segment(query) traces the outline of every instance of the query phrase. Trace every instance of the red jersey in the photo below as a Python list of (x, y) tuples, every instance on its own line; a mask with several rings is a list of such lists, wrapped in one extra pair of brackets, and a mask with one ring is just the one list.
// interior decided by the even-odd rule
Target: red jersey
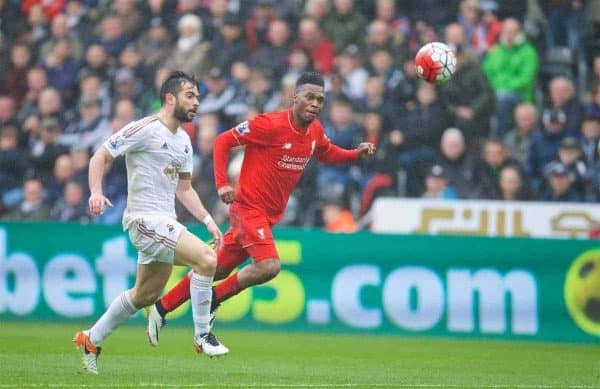
[(312, 155), (323, 162), (336, 163), (352, 161), (358, 159), (358, 153), (354, 150), (344, 150), (330, 143), (320, 122), (315, 119), (305, 130), (294, 124), (292, 110), (288, 110), (258, 115), (253, 119), (239, 124), (232, 129), (220, 135), (215, 142), (215, 178), (217, 189), (227, 185), (226, 166), (230, 148), (234, 146), (245, 145), (245, 153), (241, 170), (239, 186), (236, 191), (235, 201), (240, 207), (263, 211), (272, 225), (277, 223), (283, 215), (288, 200)]

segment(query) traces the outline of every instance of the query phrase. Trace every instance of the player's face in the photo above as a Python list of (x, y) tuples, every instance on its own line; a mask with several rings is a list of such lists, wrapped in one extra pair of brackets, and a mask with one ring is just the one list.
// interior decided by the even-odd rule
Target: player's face
[(318, 116), (322, 109), (324, 104), (324, 91), (323, 87), (316, 85), (306, 84), (299, 87), (296, 91), (294, 101), (294, 113), (296, 118), (300, 119), (303, 125), (309, 124), (311, 122)]
[(182, 122), (187, 122), (191, 121), (194, 117), (197, 111), (199, 104), (199, 93), (196, 85), (189, 83), (185, 83), (182, 88), (177, 95), (176, 100), (174, 111), (174, 117), (178, 120)]

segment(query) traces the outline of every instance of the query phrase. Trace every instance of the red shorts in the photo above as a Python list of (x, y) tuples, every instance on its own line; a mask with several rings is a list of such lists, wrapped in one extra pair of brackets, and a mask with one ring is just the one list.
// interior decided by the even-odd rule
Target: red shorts
[(217, 254), (219, 268), (231, 270), (243, 263), (250, 256), (256, 263), (266, 259), (279, 259), (279, 257), (272, 234), (270, 225), (267, 218), (262, 212), (254, 210), (241, 209), (233, 203), (230, 207), (230, 217), (231, 225), (224, 236), (223, 245)]

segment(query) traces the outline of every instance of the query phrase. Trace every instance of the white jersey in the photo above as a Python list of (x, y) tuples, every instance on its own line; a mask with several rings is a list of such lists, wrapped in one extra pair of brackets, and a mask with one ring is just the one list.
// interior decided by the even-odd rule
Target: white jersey
[(178, 128), (176, 133), (171, 132), (159, 119), (155, 114), (130, 123), (114, 134), (103, 144), (113, 157), (125, 154), (127, 171), (128, 189), (127, 205), (123, 217), (123, 226), (126, 230), (133, 219), (144, 215), (165, 216), (175, 218), (175, 191), (179, 178), (179, 173), (192, 173), (192, 146), (189, 136), (182, 128)]

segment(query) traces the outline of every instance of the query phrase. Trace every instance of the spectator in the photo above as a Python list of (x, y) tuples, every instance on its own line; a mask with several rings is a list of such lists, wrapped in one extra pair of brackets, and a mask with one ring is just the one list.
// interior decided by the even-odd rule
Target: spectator
[(169, 34), (169, 30), (162, 24), (153, 25), (138, 38), (138, 44), (139, 52), (145, 67), (152, 73), (156, 72), (162, 63), (166, 61), (169, 55), (173, 50)]
[(490, 181), (492, 191), (499, 191), (500, 187), (500, 173), (503, 168), (508, 165), (518, 165), (518, 162), (509, 158), (503, 143), (500, 139), (490, 138), (484, 143), (483, 150), (483, 160), (486, 166), (489, 176), (489, 183)]
[(29, 8), (24, 8), (22, 3), (22, 11), (27, 17), (27, 22), (29, 33), (28, 41), (32, 48), (32, 52), (37, 53), (42, 43), (49, 37), (48, 24), (48, 18), (45, 14), (41, 4), (37, 3), (38, 4), (30, 4)]
[(333, 69), (333, 65), (335, 53), (332, 42), (323, 34), (316, 20), (309, 18), (305, 18), (300, 21), (298, 29), (298, 40), (294, 43), (293, 48), (299, 48), (304, 50), (308, 53), (313, 63), (315, 70), (325, 75), (329, 75)]
[[(47, 75), (44, 69), (40, 67), (33, 67), (27, 71), (27, 85), (25, 97), (17, 114), (17, 120), (22, 123), (27, 117), (36, 112), (36, 106), (39, 95), (48, 85)], [(0, 110), (1, 113), (4, 110)]]
[(331, 7), (330, 0), (306, 0), (304, 8), (304, 15), (309, 18), (316, 20), (319, 24), (323, 21), (330, 12)]
[(72, 158), (70, 154), (62, 154), (56, 158), (53, 168), (53, 174), (51, 179), (46, 182), (46, 193), (45, 197), (49, 204), (54, 204), (61, 195), (67, 182), (73, 180), (75, 172)]
[(582, 104), (578, 101), (572, 81), (563, 76), (557, 76), (550, 81), (549, 88), (549, 94), (550, 100), (546, 106), (547, 109), (560, 110), (565, 114), (566, 118), (565, 127), (566, 131), (575, 134), (579, 134), (583, 113), (583, 109)]
[(4, 196), (14, 191), (22, 185), (22, 180), (24, 172), (24, 159), (23, 153), (18, 146), (18, 134), (17, 129), (13, 126), (5, 126), (0, 129), (0, 208), (2, 208), (2, 204), (7, 205), (7, 200)]
[(342, 79), (342, 91), (354, 104), (365, 96), (365, 84), (369, 74), (362, 65), (358, 46), (352, 44), (345, 48), (344, 51), (335, 58), (336, 70)]
[(147, 22), (148, 27), (151, 29), (154, 27), (160, 26), (167, 30), (175, 30), (175, 21), (177, 17), (175, 10), (177, 0), (149, 0), (146, 2), (141, 2), (146, 6), (144, 18)]
[(110, 94), (112, 85), (107, 82), (104, 82), (98, 74), (92, 73), (81, 75), (79, 82), (79, 101), (84, 96), (88, 98), (93, 97), (100, 99), (101, 103), (102, 116), (109, 116), (112, 111), (112, 98)]
[(385, 89), (385, 95), (386, 99), (391, 101), (398, 98), (401, 102), (406, 102), (414, 92), (411, 84), (406, 82), (406, 78), (402, 71), (396, 67), (391, 53), (385, 50), (381, 49), (376, 51), (369, 57), (372, 74), (381, 78), (384, 83)]
[(49, 218), (50, 213), (50, 209), (49, 205), (45, 203), (43, 196), (44, 188), (42, 182), (36, 178), (30, 178), (25, 181), (23, 185), (23, 199), (17, 207), (9, 212), (4, 218), (8, 220), (18, 220), (22, 221), (41, 220), (45, 220)]
[(10, 50), (10, 62), (7, 69), (1, 78), (2, 82), (0, 88), (0, 93), (5, 94), (12, 98), (15, 103), (15, 108), (19, 110), (25, 99), (28, 87), (27, 75), (31, 66), (31, 52), (28, 46), (24, 44), (14, 44)]
[(390, 53), (394, 60), (394, 64), (398, 65), (402, 64), (407, 55), (405, 48), (402, 44), (403, 37), (397, 35), (394, 29), (390, 27), (386, 21), (380, 19), (376, 19), (370, 23), (367, 29), (367, 35), (365, 39), (365, 46), (364, 53), (367, 58), (371, 58), (375, 52), (382, 50)]
[(584, 0), (564, 0), (560, 1), (542, 0), (540, 4), (548, 23), (548, 31), (546, 35), (548, 46), (567, 46), (577, 50), (577, 55), (581, 58), (585, 58), (585, 50), (583, 42), (586, 24), (584, 12)]
[(455, 189), (459, 198), (466, 199), (487, 198), (491, 191), (491, 186), (489, 180), (489, 176), (486, 172), (484, 163), (478, 156), (467, 149), (464, 138), (461, 131), (455, 128), (448, 128), (443, 133), (440, 145), (440, 153), (437, 159), (437, 163), (443, 167), (449, 185)]
[(104, 82), (108, 83), (114, 74), (114, 67), (111, 63), (111, 59), (107, 51), (103, 45), (96, 43), (88, 45), (85, 55), (85, 60), (82, 68), (79, 73), (79, 77), (80, 79), (85, 76), (91, 74), (96, 74)]
[(361, 173), (360, 184), (360, 206), (359, 215), (362, 216), (368, 212), (374, 200), (378, 197), (384, 195), (395, 195), (396, 175), (398, 168), (398, 159), (397, 152), (391, 144), (383, 130), (383, 120), (380, 114), (376, 112), (367, 112), (363, 119), (364, 137), (365, 141), (375, 144), (377, 148), (374, 155), (369, 159), (361, 161), (360, 168)]
[(588, 174), (586, 178), (588, 183), (585, 196), (586, 201), (591, 202), (596, 202), (600, 201), (600, 145), (599, 143), (596, 149), (596, 160), (593, 165), (592, 164), (588, 170)]
[(548, 183), (547, 187), (540, 197), (540, 201), (565, 202), (577, 202), (582, 201), (582, 197), (575, 189), (572, 184), (571, 177), (568, 168), (560, 162), (553, 162), (546, 168), (546, 175)]
[(136, 107), (135, 102), (131, 99), (126, 98), (122, 98), (115, 103), (113, 118), (114, 117), (118, 118), (122, 123), (128, 123), (134, 121), (142, 116), (138, 111)]
[(586, 164), (591, 167), (598, 160), (597, 147), (600, 141), (600, 116), (591, 116), (585, 116), (582, 124), (581, 131), (582, 135), (580, 139), (581, 148), (584, 155), (584, 159)]
[(247, 45), (251, 53), (254, 54), (259, 47), (267, 43), (267, 37), (270, 24), (278, 18), (273, 8), (274, 2), (273, 0), (257, 0), (252, 10), (252, 14), (245, 23), (244, 28)]
[(572, 135), (565, 130), (566, 116), (563, 111), (545, 110), (542, 115), (542, 127), (533, 134), (525, 165), (525, 172), (532, 181), (533, 188), (537, 190), (539, 188), (540, 180), (544, 175), (544, 167), (550, 162), (556, 158), (558, 149), (561, 141), (565, 136)]
[(504, 138), (504, 144), (509, 156), (514, 159), (520, 164), (524, 164), (529, 151), (533, 135), (536, 130), (540, 131), (538, 127), (539, 120), (538, 116), (538, 112), (535, 106), (532, 103), (524, 102), (518, 104), (515, 109), (514, 115), (515, 127), (506, 134)]
[(45, 69), (49, 80), (49, 84), (60, 92), (62, 97), (70, 101), (74, 100), (75, 92), (74, 87), (76, 82), (79, 66), (72, 56), (71, 43), (66, 39), (61, 39), (56, 42), (47, 56), (38, 64)]
[[(214, 37), (210, 51), (210, 57), (213, 64), (226, 72), (230, 71), (232, 63), (239, 60), (244, 60), (248, 58), (249, 54), (248, 46), (242, 36), (242, 31), (240, 21), (232, 15), (227, 15), (224, 20), (222, 25), (219, 30), (219, 34)], [(267, 61), (272, 59), (267, 57)]]
[(538, 55), (533, 47), (527, 40), (522, 30), (519, 21), (513, 18), (508, 18), (503, 23), (500, 43), (489, 51), (483, 63), (483, 68), (495, 92), (497, 101), (496, 109), (497, 129), (497, 135), (501, 137), (505, 135), (513, 125), (512, 120), (513, 111), (516, 104), (522, 101), (532, 102), (534, 98), (536, 76), (539, 62)]
[(482, 0), (479, 7), (481, 13), (480, 22), (476, 27), (470, 43), (481, 58), (498, 42), (502, 28), (502, 23), (498, 17), (499, 7), (498, 3), (493, 0)]
[(50, 219), (64, 222), (66, 221), (84, 223), (90, 222), (90, 217), (88, 211), (88, 205), (85, 199), (84, 190), (81, 184), (74, 181), (69, 181), (64, 186), (64, 190), (62, 196), (58, 198), (54, 206), (50, 212)]
[(113, 60), (117, 59), (123, 49), (130, 41), (131, 37), (127, 36), (123, 26), (119, 17), (115, 15), (108, 15), (100, 22), (99, 29), (99, 37), (98, 41), (104, 48), (108, 56)]
[[(593, 86), (590, 93), (589, 100), (584, 105), (584, 111), (586, 115), (591, 116), (595, 116), (600, 118), (600, 78)], [(600, 55), (598, 62), (600, 66)]]
[(132, 37), (137, 37), (142, 29), (144, 22), (142, 13), (136, 4), (136, 0), (115, 0), (112, 6), (113, 10), (113, 14), (119, 22), (125, 36)]
[[(358, 144), (360, 129), (358, 124), (353, 118), (352, 111), (352, 107), (348, 100), (339, 99), (332, 102), (331, 110), (327, 119), (324, 125), (326, 134), (335, 145), (347, 149), (354, 149)], [(334, 199), (339, 200), (349, 195), (349, 187), (352, 178), (350, 174), (351, 165), (324, 165), (319, 165), (317, 181), (319, 196), (323, 199)]]
[(324, 19), (322, 24), (324, 33), (333, 42), (335, 53), (340, 53), (348, 46), (352, 44), (362, 44), (364, 39), (367, 22), (366, 18), (356, 10), (354, 0), (333, 0), (334, 10)]
[(377, 112), (382, 118), (385, 133), (389, 133), (392, 129), (398, 129), (399, 125), (398, 120), (398, 109), (389, 98), (386, 98), (385, 92), (385, 85), (382, 79), (376, 76), (372, 76), (367, 79), (365, 90), (365, 97), (356, 104), (357, 110), (363, 113), (370, 112)]
[(203, 74), (207, 69), (209, 65), (209, 59), (210, 41), (203, 40), (202, 27), (202, 22), (200, 18), (193, 14), (185, 14), (179, 21), (177, 25), (179, 36), (175, 47), (168, 57), (163, 66), (171, 70), (180, 70), (190, 74)]
[(358, 229), (357, 224), (351, 212), (339, 201), (328, 201), (323, 205), (322, 214), (324, 227), (327, 232), (338, 233), (355, 233)]
[(26, 165), (30, 176), (36, 176), (46, 182), (50, 180), (55, 161), (60, 155), (68, 153), (68, 148), (58, 143), (58, 138), (61, 132), (61, 124), (54, 118), (46, 118), (41, 120), (40, 127), (39, 138), (35, 138), (32, 142), (26, 154)]
[[(487, 138), (490, 133), (490, 117), (494, 107), (494, 94), (488, 80), (477, 62), (466, 52), (467, 48), (459, 44), (456, 48), (457, 64), (456, 71), (452, 79), (440, 87), (440, 95), (443, 106), (451, 117), (452, 125), (462, 130), (469, 146), (476, 148), (483, 138)], [(454, 25), (456, 30), (460, 27), (458, 25)], [(447, 28), (449, 32), (452, 25)]]
[(279, 80), (285, 72), (290, 51), (289, 45), (290, 33), (288, 24), (281, 20), (274, 20), (270, 22), (267, 34), (267, 43), (258, 46), (256, 51), (252, 55), (249, 60), (249, 64), (254, 67), (264, 70), (270, 69), (270, 77), (275, 80)]
[(458, 198), (456, 191), (451, 187), (448, 184), (444, 169), (441, 165), (435, 163), (427, 172), (424, 184), (425, 190), (420, 197), (430, 199), (454, 199)]
[(16, 105), (14, 99), (11, 97), (5, 95), (0, 97), (0, 126), (12, 125), (17, 125), (16, 116)]
[(587, 166), (584, 159), (584, 155), (579, 142), (575, 137), (568, 136), (562, 139), (558, 151), (558, 161), (562, 163), (569, 171), (573, 188), (581, 195), (585, 193), (587, 173)]
[(135, 77), (140, 80), (147, 84), (152, 81), (152, 74), (143, 62), (140, 51), (135, 43), (130, 43), (124, 48), (120, 54), (118, 61), (118, 66), (117, 73), (119, 70), (126, 69), (132, 71)]
[(246, 84), (248, 94), (244, 100), (244, 103), (250, 107), (254, 107), (259, 112), (265, 112), (268, 105), (272, 103), (273, 95), (270, 84), (265, 73), (259, 70), (252, 71)]
[(219, 118), (225, 127), (229, 128), (236, 124), (238, 117), (246, 112), (247, 107), (243, 102), (235, 104), (231, 104), (236, 94), (235, 88), (229, 84), (225, 76), (220, 68), (214, 67), (208, 73), (204, 80), (206, 84), (208, 93), (201, 99), (197, 114), (201, 115), (207, 113), (215, 113), (219, 115)]
[(101, 100), (96, 97), (91, 97), (83, 96), (80, 102), (79, 109), (79, 120), (72, 122), (65, 130), (60, 139), (61, 143), (70, 147), (88, 148), (91, 150), (95, 150), (109, 137), (111, 132), (110, 125), (106, 118), (102, 116), (101, 105)]
[(431, 164), (435, 155), (435, 151), (438, 147), (442, 133), (449, 123), (448, 119), (439, 101), (435, 87), (429, 83), (421, 82), (418, 87), (416, 104), (409, 104), (401, 116), (398, 129), (394, 129), (390, 134), (390, 141), (399, 151), (399, 162), (407, 173), (407, 192), (409, 196), (417, 196), (423, 191), (419, 185), (422, 181), (424, 167)]
[(512, 164), (507, 164), (500, 170), (499, 179), (499, 190), (495, 199), (510, 201), (526, 201), (531, 199), (531, 195), (529, 192), (525, 183), (525, 178), (520, 168), (516, 165)]
[(39, 55), (44, 59), (51, 52), (58, 41), (65, 40), (69, 42), (71, 49), (71, 56), (76, 63), (80, 62), (83, 58), (83, 46), (81, 37), (85, 37), (85, 35), (78, 35), (72, 32), (69, 25), (69, 20), (67, 14), (58, 14), (51, 20), (51, 37), (42, 44)]

